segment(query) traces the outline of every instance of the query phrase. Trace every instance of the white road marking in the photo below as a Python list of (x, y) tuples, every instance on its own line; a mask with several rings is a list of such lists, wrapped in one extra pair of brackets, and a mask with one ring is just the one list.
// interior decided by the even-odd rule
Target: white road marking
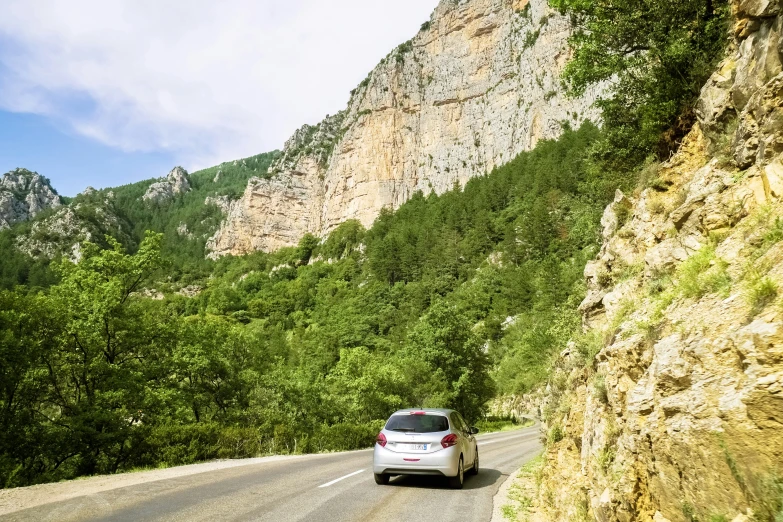
[(359, 474), (365, 471), (365, 469), (362, 469), (339, 478), (319, 486), (317, 487), (322, 488), (323, 488), (331, 486), (343, 480)]

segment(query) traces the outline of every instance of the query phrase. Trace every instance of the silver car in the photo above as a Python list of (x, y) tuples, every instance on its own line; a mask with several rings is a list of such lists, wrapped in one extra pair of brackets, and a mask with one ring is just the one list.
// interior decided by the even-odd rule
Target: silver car
[(387, 485), (390, 477), (398, 475), (431, 475), (448, 477), (450, 486), (457, 489), (462, 489), (466, 470), (471, 474), (477, 474), (479, 470), (479, 457), (475, 435), (479, 431), (474, 427), (470, 427), (457, 411), (446, 409), (409, 409), (395, 412), (388, 420), (383, 430), (378, 434), (375, 445), (373, 466), (376, 484)]

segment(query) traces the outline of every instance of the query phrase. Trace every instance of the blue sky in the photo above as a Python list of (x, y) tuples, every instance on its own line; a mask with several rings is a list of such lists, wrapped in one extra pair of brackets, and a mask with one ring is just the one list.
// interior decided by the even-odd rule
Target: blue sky
[(0, 172), (23, 166), (49, 177), (60, 194), (73, 196), (89, 185), (100, 188), (161, 176), (176, 164), (192, 170), (278, 148), (303, 123), (313, 123), (344, 108), (350, 92), (383, 57), (398, 44), (412, 37), (438, 4), (437, 0), (355, 0), (227, 0), (221, 3), (210, 0), (3, 0), (0, 4)]
[(57, 125), (47, 117), (31, 114), (0, 111), (0, 173), (21, 167), (36, 171), (52, 179), (54, 187), (63, 195), (72, 196), (80, 192), (87, 186), (101, 187), (122, 185), (143, 179), (165, 175), (176, 161), (173, 154), (167, 151), (135, 152), (126, 152), (80, 135), (61, 125)]

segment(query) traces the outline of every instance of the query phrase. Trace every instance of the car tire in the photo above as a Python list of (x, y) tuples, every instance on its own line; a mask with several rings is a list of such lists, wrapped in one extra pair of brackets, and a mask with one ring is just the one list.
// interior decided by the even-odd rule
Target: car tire
[(449, 486), (453, 489), (462, 489), (464, 484), (464, 469), (463, 458), (464, 457), (460, 456), (458, 467), (457, 476), (449, 478)]
[(479, 474), (479, 454), (477, 448), (476, 450), (474, 463), (469, 473), (469, 474), (474, 476)]
[(381, 485), (386, 485), (389, 483), (390, 477), (388, 474), (374, 474), (374, 476), (376, 484)]

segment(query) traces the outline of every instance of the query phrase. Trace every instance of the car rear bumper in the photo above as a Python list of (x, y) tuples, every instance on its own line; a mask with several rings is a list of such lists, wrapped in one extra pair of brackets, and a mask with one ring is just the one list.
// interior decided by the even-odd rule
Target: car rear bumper
[(375, 474), (387, 474), (398, 475), (402, 474), (421, 475), (440, 475), (448, 477), (454, 477), (458, 474), (459, 450), (456, 446), (427, 454), (415, 453), (399, 453), (391, 451), (376, 444), (374, 452), (373, 470)]

